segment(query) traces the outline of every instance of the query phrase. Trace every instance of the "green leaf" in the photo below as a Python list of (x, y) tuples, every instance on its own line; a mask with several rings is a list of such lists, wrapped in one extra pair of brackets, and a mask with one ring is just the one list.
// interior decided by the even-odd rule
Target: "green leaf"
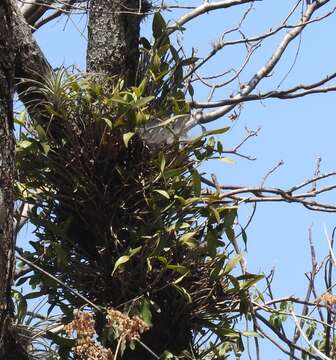
[(45, 131), (41, 125), (37, 125), (36, 127), (35, 125), (35, 130), (37, 134), (40, 141), (42, 141), (48, 138), (47, 137), (47, 136)]
[(190, 228), (191, 224), (187, 222), (180, 222), (176, 224), (176, 228), (179, 229), (186, 229)]
[(170, 48), (170, 44), (168, 43), (165, 44), (158, 49), (158, 52), (157, 52), (160, 57), (163, 58), (166, 53), (169, 49)]
[(151, 45), (149, 41), (144, 37), (141, 37), (139, 43), (140, 41), (140, 43), (143, 47), (143, 48), (147, 50), (151, 50)]
[(22, 111), (19, 115), (19, 117), (15, 119), (15, 123), (21, 126), (25, 126), (27, 117), (27, 115), (26, 111)]
[(153, 100), (156, 97), (152, 96), (148, 96), (148, 97), (141, 98), (138, 100), (133, 104), (133, 108), (135, 109), (143, 107)]
[(247, 240), (248, 242), (246, 231), (245, 232), (244, 228), (241, 228), (242, 239), (243, 239), (245, 246), (245, 250), (247, 247)]
[(143, 299), (140, 306), (139, 313), (140, 318), (149, 326), (153, 325), (152, 324), (152, 319), (151, 306), (150, 301), (146, 300), (148, 299)]
[(170, 196), (168, 192), (164, 190), (154, 190), (154, 191), (167, 199), (170, 199)]
[(109, 128), (112, 129), (113, 125), (112, 121), (109, 119), (105, 117), (102, 118), (102, 119)]
[(173, 284), (173, 285), (183, 297), (184, 297), (188, 304), (192, 303), (192, 298), (190, 294), (188, 293), (186, 289), (180, 286)]
[(190, 274), (190, 271), (189, 270), (173, 282), (174, 285), (177, 285), (179, 283), (186, 277)]
[(120, 266), (126, 263), (130, 260), (130, 256), (126, 255), (122, 256), (115, 262), (114, 268), (112, 272), (111, 276), (113, 276), (115, 272), (118, 268)]
[(123, 141), (126, 148), (128, 148), (128, 146), (130, 139), (136, 134), (133, 132), (126, 132), (128, 133), (123, 134)]
[(313, 337), (317, 328), (317, 323), (314, 321), (312, 321), (307, 324), (309, 324), (306, 330), (306, 335), (308, 339), (308, 340), (312, 340)]
[(232, 227), (227, 227), (229, 228), (225, 228), (225, 232), (228, 239), (232, 242), (235, 240), (235, 235), (234, 231)]
[(18, 142), (18, 147), (23, 149), (27, 149), (28, 147), (32, 146), (33, 142), (32, 144), (32, 141), (27, 140), (23, 140), (23, 141)]
[(261, 280), (264, 279), (264, 275), (252, 275), (251, 273), (252, 277), (250, 280), (249, 280), (240, 285), (241, 289), (243, 290), (248, 289), (254, 285)]
[[(174, 74), (174, 81), (178, 84), (180, 84), (181, 83), (184, 76), (182, 64), (178, 64), (175, 69)], [(180, 108), (177, 102), (176, 103), (176, 107), (175, 112), (178, 113), (180, 112)]]
[(179, 242), (182, 244), (186, 244), (190, 243), (191, 240), (194, 240), (194, 236), (198, 233), (196, 232), (189, 232), (184, 234), (180, 237)]
[(211, 212), (214, 216), (218, 224), (221, 222), (221, 218), (219, 213), (216, 208), (210, 206), (209, 208)]
[(223, 255), (219, 256), (217, 261), (216, 262), (215, 266), (210, 273), (210, 277), (212, 280), (217, 279), (222, 270), (224, 262), (225, 262), (226, 257), (223, 253)]
[(181, 168), (169, 169), (168, 171), (168, 169), (164, 171), (164, 177), (168, 179), (173, 177), (180, 176), (186, 171), (186, 167), (179, 167)]
[(158, 256), (157, 258), (156, 256), (157, 260), (166, 265), (168, 262), (167, 258), (162, 256)]
[(193, 143), (199, 141), (199, 140), (211, 135), (216, 135), (223, 134), (230, 130), (230, 127), (223, 127), (225, 128), (221, 128), (213, 130), (205, 131), (200, 135), (190, 140)]
[(170, 47), (170, 51), (172, 55), (175, 62), (176, 63), (180, 62), (180, 58), (179, 53), (175, 48), (175, 47), (171, 45)]
[(49, 152), (51, 147), (50, 146), (48, 143), (42, 142), (44, 143), (41, 143), (42, 148), (45, 155), (48, 155)]
[(222, 144), (219, 140), (217, 143), (217, 151), (219, 154), (223, 153), (224, 149)]
[(226, 328), (221, 328), (217, 327), (215, 331), (216, 331), (216, 333), (222, 337), (237, 338), (241, 337), (239, 332), (232, 329)]
[(223, 208), (224, 216), (225, 216), (224, 221), (224, 226), (227, 227), (232, 227), (236, 218), (237, 214), (237, 207), (228, 207), (224, 209)]
[(217, 248), (219, 244), (218, 240), (218, 236), (217, 232), (213, 230), (209, 230), (206, 235), (205, 239), (207, 243), (207, 249), (210, 257), (215, 258), (217, 254)]
[(209, 150), (213, 151), (215, 147), (216, 141), (214, 137), (212, 135), (207, 141), (206, 146)]
[(193, 192), (194, 191), (195, 196), (200, 196), (201, 192), (201, 177), (196, 169), (195, 168), (192, 172)]
[(194, 93), (194, 89), (192, 85), (190, 84), (188, 84), (188, 90), (189, 94), (193, 99)]
[(205, 197), (199, 196), (201, 197), (192, 197), (185, 200), (185, 203), (187, 206), (195, 203), (204, 203), (209, 202), (209, 199)]
[(216, 135), (223, 134), (230, 130), (230, 127), (223, 127), (225, 128), (221, 128), (213, 130), (205, 131), (202, 135), (202, 137), (205, 137), (211, 135)]
[(265, 302), (264, 294), (260, 291), (257, 289), (255, 289), (255, 290), (257, 294), (256, 298), (253, 300), (256, 302)]
[(261, 335), (254, 331), (243, 331), (245, 332), (241, 332), (241, 336), (242, 335), (246, 337), (251, 337), (260, 338), (261, 336)]
[(18, 322), (22, 322), (27, 313), (27, 302), (25, 298), (25, 297), (21, 296), (23, 295), (19, 293), (16, 293), (21, 295), (19, 296), (18, 297), (17, 315), (17, 318)]
[(129, 254), (130, 257), (132, 257), (138, 253), (142, 248), (142, 246), (139, 246), (139, 247), (129, 250), (128, 254)]
[(138, 97), (142, 96), (145, 90), (146, 86), (148, 82), (148, 80), (146, 76), (141, 82), (139, 86), (137, 87), (132, 87), (132, 89), (136, 96)]
[(46, 333), (46, 338), (50, 339), (51, 340), (56, 344), (63, 347), (70, 348), (74, 347), (76, 343), (76, 340), (62, 337), (52, 332), (47, 330)]
[(182, 244), (191, 249), (193, 249), (197, 248), (199, 244), (198, 243), (192, 236), (191, 238), (187, 238), (183, 240)]
[(174, 355), (171, 353), (167, 351), (164, 351), (164, 352), (160, 357), (159, 359), (162, 360), (169, 360), (174, 359)]
[(159, 11), (154, 14), (154, 16), (152, 26), (152, 30), (154, 38), (157, 39), (158, 39), (165, 30), (166, 28), (166, 23), (163, 17)]
[(176, 195), (174, 195), (174, 199), (176, 199), (180, 205), (184, 206), (186, 205), (186, 201), (183, 197)]
[(114, 95), (114, 96), (110, 98), (110, 101), (113, 102), (119, 103), (125, 105), (129, 105), (129, 102), (127, 101), (119, 95), (117, 94)]
[(277, 329), (281, 329), (282, 324), (285, 319), (280, 315), (274, 314), (272, 314), (269, 319), (269, 323)]
[(160, 152), (159, 157), (159, 164), (161, 173), (163, 173), (166, 165), (166, 160), (163, 152)]
[(227, 157), (221, 157), (220, 160), (229, 164), (232, 165), (236, 163), (236, 161)]
[(186, 267), (181, 265), (167, 265), (166, 268), (173, 271), (178, 272), (178, 273), (183, 275), (187, 273), (190, 270)]
[(238, 254), (227, 263), (225, 265), (223, 269), (224, 274), (226, 274), (230, 273), (243, 258), (243, 254)]
[(124, 255), (119, 258), (115, 263), (114, 268), (112, 272), (111, 276), (113, 276), (116, 270), (122, 265), (126, 263), (136, 254), (142, 249), (142, 246), (139, 246), (139, 247), (132, 249), (129, 250), (127, 255)]
[(238, 292), (240, 289), (240, 284), (238, 280), (233, 276), (229, 274), (226, 275), (227, 277), (230, 281), (233, 286), (233, 292)]
[(152, 67), (154, 74), (155, 72), (155, 76), (154, 76), (156, 81), (160, 80), (159, 79), (159, 76), (156, 75), (160, 72), (161, 59), (159, 55), (157, 54), (156, 53), (153, 59), (153, 67)]

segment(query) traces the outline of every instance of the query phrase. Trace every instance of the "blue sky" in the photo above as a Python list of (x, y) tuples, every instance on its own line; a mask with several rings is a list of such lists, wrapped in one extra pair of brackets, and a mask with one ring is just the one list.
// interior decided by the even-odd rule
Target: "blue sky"
[[(253, 162), (237, 158), (235, 164), (231, 165), (221, 162), (211, 162), (205, 169), (210, 173), (216, 173), (221, 182), (243, 184), (256, 186), (261, 183), (263, 176), (281, 159), (286, 163), (273, 175), (267, 180), (267, 185), (277, 187), (289, 187), (311, 177), (314, 171), (317, 156), (322, 156), (321, 172), (336, 170), (335, 147), (335, 135), (336, 131), (335, 116), (336, 93), (329, 93), (288, 101), (274, 100), (245, 104), (239, 120), (233, 125), (226, 116), (213, 125), (221, 127), (231, 125), (233, 129), (222, 138), (223, 143), (229, 148), (239, 142), (244, 135), (244, 128), (256, 129), (261, 126), (259, 137), (250, 140), (242, 149), (244, 153), (256, 156), (257, 160)], [(288, 204), (259, 204), (255, 217), (247, 232), (248, 238), (248, 263), (250, 272), (268, 272), (275, 266), (276, 272), (273, 289), (275, 295), (280, 297), (293, 294), (303, 296), (307, 284), (304, 273), (310, 270), (310, 263), (307, 230), (313, 222), (313, 236), (317, 249), (319, 260), (326, 255), (327, 245), (323, 231), (324, 223), (330, 233), (336, 224), (335, 214), (311, 212), (298, 205)], [(281, 86), (287, 88), (294, 84), (314, 81), (335, 70), (336, 44), (333, 37), (335, 20), (334, 16), (320, 23), (316, 23), (304, 31), (294, 68)], [(65, 23), (64, 19), (47, 25), (36, 33), (36, 38), (53, 66), (74, 65), (85, 69), (86, 34), (84, 17), (75, 17)], [(198, 48), (198, 56), (202, 57), (211, 50), (211, 44), (226, 29), (237, 24), (242, 8), (212, 13), (190, 23), (182, 38), (187, 52), (193, 47)], [(264, 0), (256, 4), (251, 16), (242, 29), (249, 35), (257, 34), (277, 24), (291, 7), (295, 1)], [(298, 48), (299, 38), (289, 48), (284, 58), (271, 76), (260, 84), (260, 89), (267, 90), (278, 85), (293, 64)], [(239, 63), (244, 50), (231, 48), (219, 53), (217, 58), (208, 65), (202, 74), (207, 75), (218, 73)], [(270, 56), (281, 36), (279, 35), (264, 44), (251, 60), (246, 72), (242, 76), (242, 81), (246, 81), (264, 62)], [(262, 359), (273, 358), (285, 359), (283, 355), (275, 357), (276, 352), (267, 346), (263, 350)], [(223, 98), (236, 89), (233, 85), (217, 93), (217, 98)], [(206, 99), (207, 92), (199, 86), (196, 90), (196, 97), (200, 100)], [(242, 206), (240, 218), (244, 219), (251, 209)], [(144, 21), (143, 28), (144, 33), (148, 34), (150, 26), (150, 19)], [(177, 13), (165, 13), (166, 19), (174, 19)], [(328, 194), (329, 202), (336, 201), (335, 194)], [(201, 3), (193, 0), (182, 3), (190, 5)]]

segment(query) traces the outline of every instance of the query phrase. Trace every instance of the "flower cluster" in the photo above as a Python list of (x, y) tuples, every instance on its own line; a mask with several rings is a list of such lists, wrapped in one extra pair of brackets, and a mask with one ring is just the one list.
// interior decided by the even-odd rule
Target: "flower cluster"
[[(76, 355), (83, 357), (88, 360), (113, 360), (113, 354), (111, 350), (104, 347), (96, 341), (94, 339), (96, 335), (95, 326), (95, 322), (93, 318), (93, 314), (85, 311), (77, 311), (74, 316), (74, 318), (69, 324), (65, 325), (65, 330), (68, 336), (76, 335), (76, 346), (72, 349)], [(140, 340), (141, 334), (149, 329), (145, 322), (135, 315), (131, 318), (112, 308), (108, 308), (106, 318), (108, 327), (113, 327), (120, 338), (124, 341), (130, 342), (133, 341)]]
[(316, 304), (318, 305), (322, 302), (326, 304), (327, 305), (335, 305), (336, 303), (336, 295), (331, 294), (330, 292), (327, 292), (322, 295), (316, 300)]
[(129, 342), (131, 341), (140, 340), (141, 334), (149, 329), (147, 325), (143, 320), (136, 316), (134, 316), (131, 318), (120, 312), (112, 308), (107, 308), (107, 314), (106, 318), (108, 322), (107, 326), (112, 327), (117, 330), (117, 331), (125, 340)]
[(111, 350), (105, 348), (100, 344), (96, 342), (93, 338), (96, 334), (95, 327), (95, 322), (91, 313), (86, 312), (82, 311), (78, 311), (75, 315), (74, 320), (65, 326), (65, 330), (68, 336), (76, 334), (76, 344), (73, 350), (76, 355), (84, 357), (88, 360), (113, 360), (113, 354)]

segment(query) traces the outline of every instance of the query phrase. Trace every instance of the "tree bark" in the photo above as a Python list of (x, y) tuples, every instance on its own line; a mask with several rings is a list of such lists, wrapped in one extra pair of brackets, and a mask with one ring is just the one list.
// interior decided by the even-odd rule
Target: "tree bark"
[(89, 17), (88, 38), (87, 63), (87, 70), (91, 73), (95, 73), (104, 77), (110, 77), (114, 76), (123, 77), (128, 85), (134, 85), (135, 81), (139, 55), (138, 45), (139, 41), (141, 14), (145, 8), (145, 2), (137, 0), (91, 0)]
[(15, 331), (12, 325), (13, 310), (11, 304), (11, 288), (12, 284), (15, 259), (15, 243), (13, 231), (13, 214), (14, 198), (13, 194), (14, 176), (14, 160), (13, 107), (14, 78), (15, 42), (13, 34), (14, 30), (13, 15), (10, 0), (0, 0), (0, 210), (0, 322), (0, 359), (26, 359), (28, 358), (24, 350), (17, 341), (18, 337), (15, 336)]
[(14, 40), (16, 45), (15, 74), (16, 89), (20, 99), (31, 117), (33, 118), (35, 114), (38, 114), (39, 106), (41, 100), (36, 93), (33, 93), (25, 91), (32, 85), (29, 81), (22, 81), (22, 79), (27, 79), (42, 82), (45, 77), (52, 71), (51, 67), (32, 35), (31, 29), (25, 19), (15, 1), (13, 4), (13, 19), (15, 31), (14, 36)]

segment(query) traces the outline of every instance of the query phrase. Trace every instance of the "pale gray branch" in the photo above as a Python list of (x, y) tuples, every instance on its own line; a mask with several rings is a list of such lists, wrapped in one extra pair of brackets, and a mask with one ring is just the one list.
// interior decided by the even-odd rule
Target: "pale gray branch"
[(288, 99), (292, 99), (309, 95), (320, 93), (324, 93), (334, 91), (336, 91), (336, 85), (332, 86), (320, 86), (327, 83), (336, 78), (336, 71), (335, 73), (328, 75), (321, 80), (317, 82), (309, 84), (300, 84), (294, 87), (288, 89), (276, 91), (274, 90), (265, 93), (251, 94), (241, 98), (233, 99), (227, 99), (211, 102), (197, 102), (195, 101), (191, 103), (192, 107), (197, 109), (216, 108), (223, 106), (235, 105), (244, 102), (265, 100), (267, 99), (274, 98), (282, 100)]
[(228, 8), (234, 6), (246, 4), (248, 3), (252, 3), (256, 1), (261, 1), (259, 0), (223, 0), (225, 1), (211, 2), (213, 3), (206, 2), (184, 15), (179, 19), (175, 22), (171, 29), (168, 28), (170, 34), (178, 28), (182, 27), (184, 25), (188, 22), (206, 13), (216, 10)]
[[(289, 44), (301, 33), (309, 21), (316, 10), (331, 0), (322, 0), (318, 2), (316, 0), (308, 6), (299, 23), (286, 33), (276, 48), (272, 55), (263, 67), (261, 67), (247, 83), (242, 86), (238, 94), (234, 96), (231, 100), (236, 101), (236, 103), (241, 103), (257, 86), (260, 82), (270, 74), (282, 57)], [(204, 124), (215, 120), (230, 112), (235, 107), (235, 103), (221, 106), (217, 109), (207, 113), (197, 112), (192, 116), (187, 125), (188, 129), (200, 123)]]
[[(229, 202), (233, 201), (239, 203), (277, 202), (299, 203), (310, 210), (328, 212), (336, 212), (336, 203), (332, 204), (311, 200), (324, 193), (332, 191), (336, 189), (336, 184), (325, 186), (318, 189), (314, 189), (304, 192), (297, 193), (295, 192), (313, 183), (317, 183), (322, 180), (331, 177), (336, 177), (336, 172), (333, 172), (317, 176), (289, 189), (285, 189), (261, 186), (253, 187), (249, 186), (229, 185), (220, 185), (221, 193), (218, 202)], [(201, 179), (207, 185), (217, 190), (218, 186), (214, 182), (204, 178)]]
[[(56, 18), (64, 13), (69, 11), (74, 5), (79, 0), (59, 0), (55, 1), (47, 0), (29, 0), (31, 1), (20, 2), (23, 3), (20, 8), (21, 11), (28, 24), (31, 26), (33, 31), (50, 21)], [(56, 10), (49, 16), (43, 19), (41, 19), (46, 12), (51, 9)]]

